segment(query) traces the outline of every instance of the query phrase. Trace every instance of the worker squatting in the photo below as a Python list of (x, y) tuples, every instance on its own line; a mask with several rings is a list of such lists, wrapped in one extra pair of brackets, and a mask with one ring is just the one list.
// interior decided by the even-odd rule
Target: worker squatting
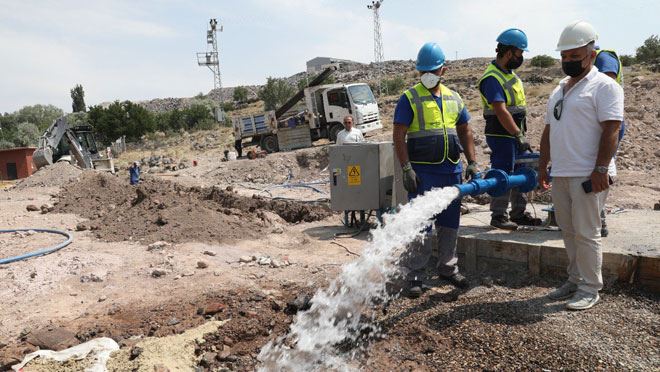
[[(557, 222), (561, 230), (568, 257), (568, 281), (547, 296), (554, 300), (569, 299), (566, 305), (569, 310), (587, 310), (599, 301), (598, 293), (603, 285), (601, 270), (602, 255), (600, 238), (608, 233), (601, 215), (615, 168), (613, 159), (623, 130), (623, 112), (622, 65), (614, 51), (599, 49), (595, 44), (598, 38), (595, 29), (586, 21), (577, 21), (567, 26), (560, 35), (556, 50), (560, 52), (563, 72), (567, 75), (554, 90), (548, 100), (544, 129), (540, 145), (539, 185), (546, 190), (551, 174), (553, 183), (552, 194)], [(446, 70), (444, 52), (437, 43), (426, 43), (420, 48), (416, 62), (420, 81), (402, 94), (395, 108), (393, 138), (396, 153), (403, 170), (404, 186), (411, 199), (433, 188), (449, 186), (461, 183), (463, 171), (460, 155), (464, 154), (467, 164), (465, 176), (472, 179), (479, 172), (468, 111), (459, 94), (441, 83)], [(527, 107), (523, 83), (514, 71), (521, 66), (528, 47), (528, 38), (522, 30), (510, 27), (497, 37), (496, 58), (487, 66), (477, 84), (482, 100), (486, 141), (491, 151), (491, 167), (509, 173), (514, 171), (516, 159), (532, 150), (525, 136)], [(459, 272), (456, 250), (460, 213), (460, 199), (456, 199), (444, 212), (435, 216), (434, 222), (438, 245), (437, 274), (458, 287), (468, 287), (468, 279)], [(491, 201), (491, 226), (514, 230), (519, 225), (540, 225), (541, 221), (525, 212), (527, 201), (522, 193), (514, 189)], [(407, 292), (412, 298), (422, 294), (425, 267), (431, 255), (430, 238), (410, 244), (401, 261), (409, 283)], [(426, 237), (434, 230), (429, 225)]]

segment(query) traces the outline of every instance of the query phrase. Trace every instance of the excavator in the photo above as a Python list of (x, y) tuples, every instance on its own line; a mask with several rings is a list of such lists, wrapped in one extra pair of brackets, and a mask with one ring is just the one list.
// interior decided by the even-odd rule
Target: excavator
[(44, 133), (40, 138), (38, 147), (33, 154), (33, 162), (37, 169), (47, 166), (59, 161), (65, 161), (78, 166), (84, 169), (96, 169), (114, 172), (114, 165), (112, 159), (105, 159), (101, 157), (97, 148), (93, 132), (92, 127), (88, 125), (78, 125), (74, 127), (69, 126), (67, 119), (63, 116), (54, 121), (52, 125), (48, 127)]

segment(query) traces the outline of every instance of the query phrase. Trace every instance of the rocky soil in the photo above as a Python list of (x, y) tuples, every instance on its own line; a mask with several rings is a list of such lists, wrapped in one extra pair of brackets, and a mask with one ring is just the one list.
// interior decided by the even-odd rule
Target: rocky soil
[(254, 197), (250, 198), (237, 195), (230, 186), (226, 189), (212, 188), (188, 188), (171, 182), (154, 179), (147, 179), (136, 187), (129, 185), (126, 181), (110, 174), (89, 171), (84, 173), (79, 181), (63, 189), (55, 203), (55, 213), (75, 213), (90, 220), (77, 225), (78, 230), (92, 230), (97, 238), (109, 241), (134, 240), (149, 244), (157, 241), (178, 242), (191, 241), (208, 242), (225, 242), (248, 238), (255, 238), (265, 233), (276, 232), (281, 233), (288, 223), (309, 222), (323, 219), (331, 214), (326, 206), (307, 204), (294, 201), (281, 201)]

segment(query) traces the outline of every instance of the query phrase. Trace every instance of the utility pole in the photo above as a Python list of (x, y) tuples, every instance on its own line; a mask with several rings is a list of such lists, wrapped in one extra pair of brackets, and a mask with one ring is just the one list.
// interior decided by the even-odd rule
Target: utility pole
[(374, 62), (376, 66), (376, 78), (377, 78), (379, 94), (382, 93), (381, 80), (381, 70), (384, 58), (382, 38), (381, 32), (379, 10), (384, 0), (374, 0), (371, 5), (367, 5), (367, 8), (373, 10), (374, 38)]
[[(212, 71), (214, 78), (214, 89), (222, 88), (217, 40), (217, 27), (218, 23), (216, 19), (214, 18), (209, 20), (209, 28), (207, 31), (207, 51), (197, 53), (198, 66), (207, 66)], [(220, 25), (220, 32), (224, 31), (222, 25)]]

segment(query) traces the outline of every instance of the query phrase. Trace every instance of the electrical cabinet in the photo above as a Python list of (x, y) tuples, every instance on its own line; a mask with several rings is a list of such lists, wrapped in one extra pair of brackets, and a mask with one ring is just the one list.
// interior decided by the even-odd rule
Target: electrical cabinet
[(394, 152), (393, 142), (371, 143), (366, 142), (329, 146), (329, 163), (331, 202), (331, 209), (337, 211), (378, 210), (386, 210), (407, 202), (407, 194), (403, 188), (401, 168)]

